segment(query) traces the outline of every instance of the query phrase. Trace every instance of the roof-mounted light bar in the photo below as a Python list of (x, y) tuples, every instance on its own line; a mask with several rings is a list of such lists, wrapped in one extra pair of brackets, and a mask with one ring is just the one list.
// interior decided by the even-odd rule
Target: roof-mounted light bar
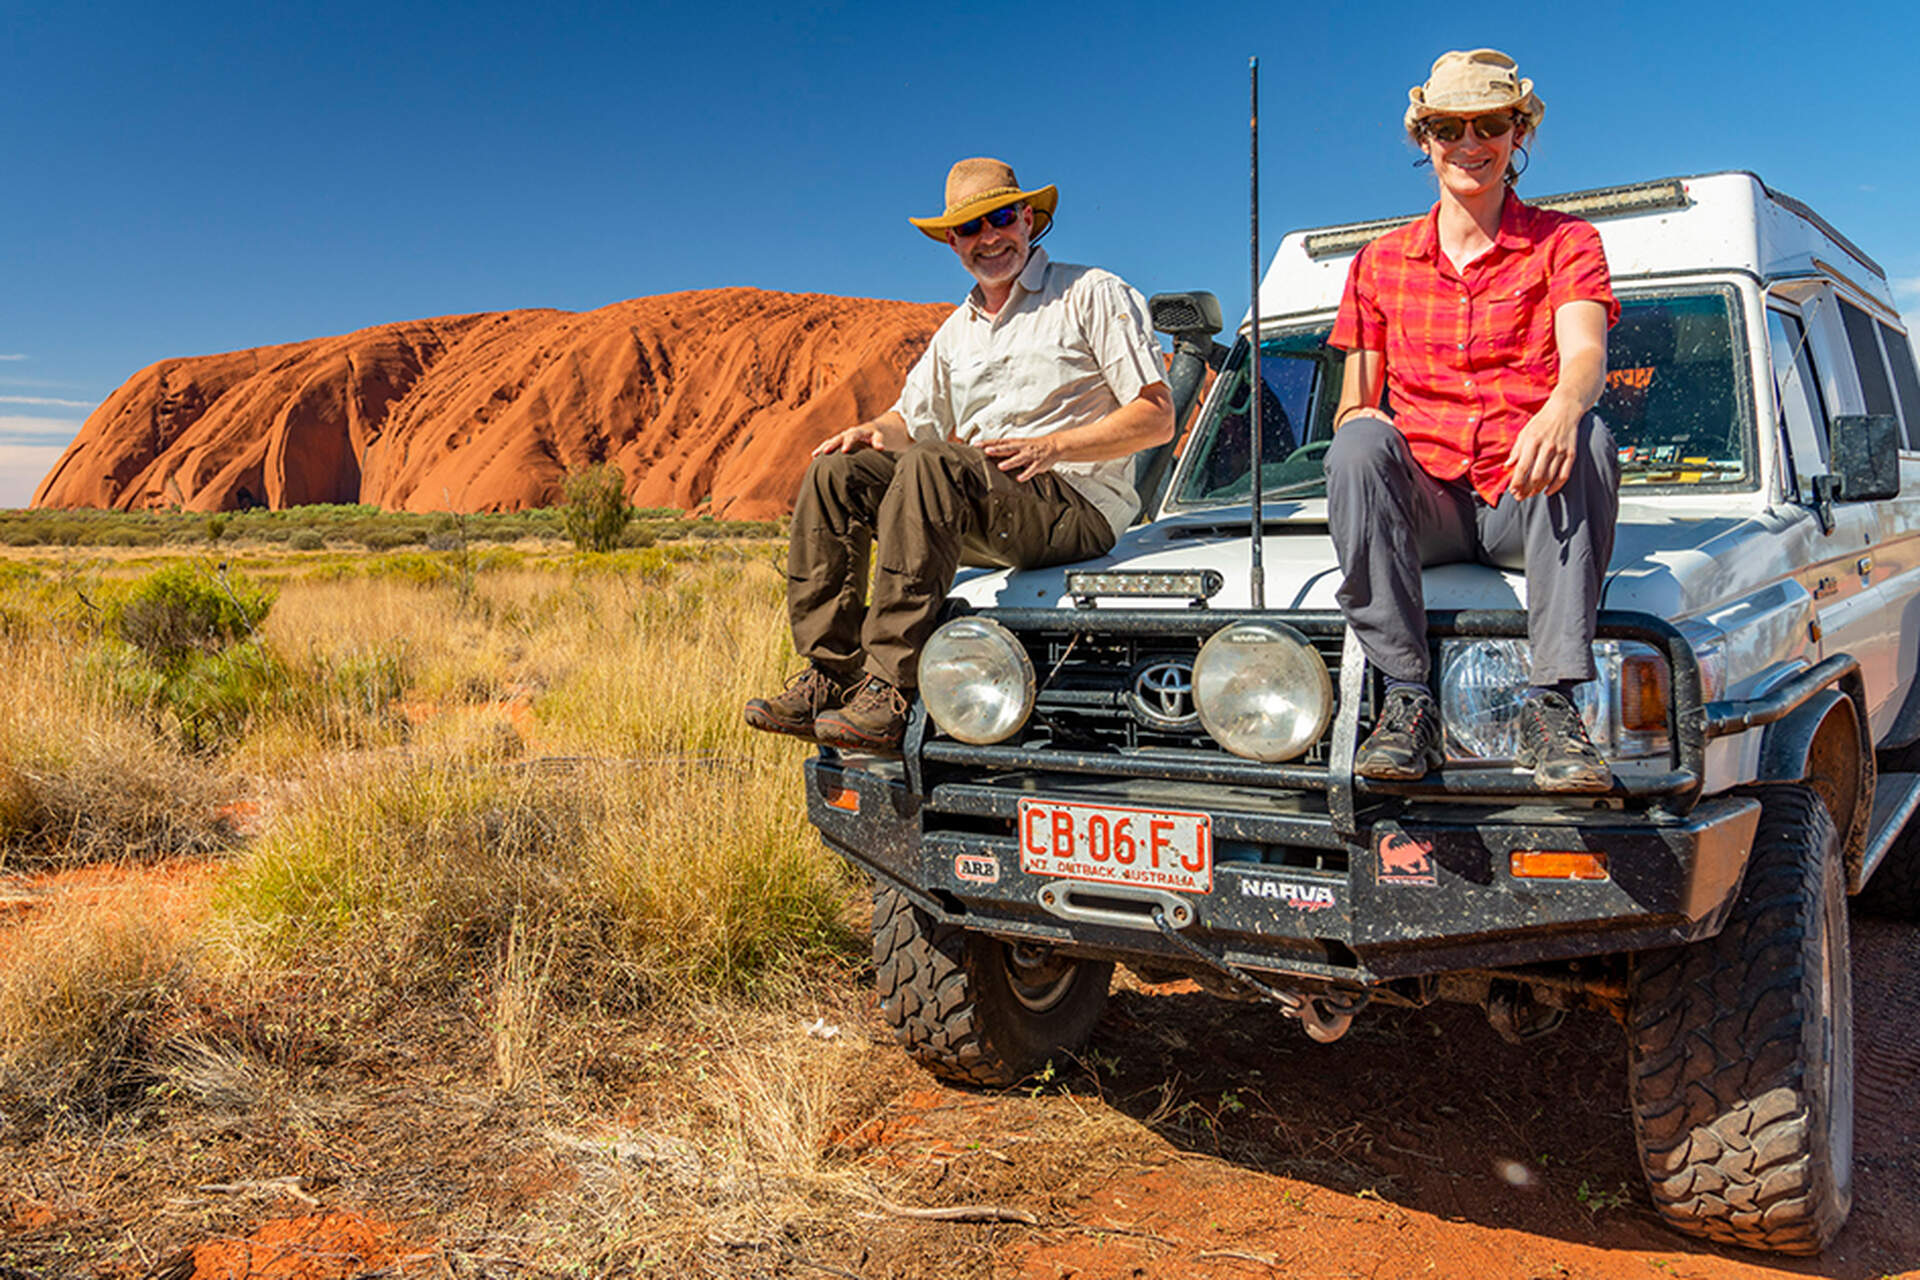
[(1224, 579), (1220, 571), (1209, 570), (1175, 571), (1114, 570), (1110, 571), (1070, 570), (1066, 573), (1067, 590), (1077, 608), (1086, 609), (1093, 608), (1097, 597), (1164, 598), (1187, 600), (1191, 607), (1200, 608), (1224, 587)]
[[(1689, 201), (1683, 182), (1675, 178), (1658, 181), (1602, 188), (1550, 196), (1528, 202), (1535, 206), (1572, 214), (1589, 220), (1688, 207)], [(1418, 214), (1354, 224), (1307, 235), (1304, 245), (1309, 258), (1323, 258), (1356, 251), (1382, 234), (1413, 221)]]

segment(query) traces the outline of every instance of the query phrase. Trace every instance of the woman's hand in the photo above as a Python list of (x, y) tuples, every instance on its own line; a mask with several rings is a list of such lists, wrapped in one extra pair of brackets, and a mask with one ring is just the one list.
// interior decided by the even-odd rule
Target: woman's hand
[(1509, 490), (1519, 499), (1557, 492), (1571, 476), (1582, 411), (1565, 409), (1550, 399), (1519, 433), (1506, 461), (1510, 469)]

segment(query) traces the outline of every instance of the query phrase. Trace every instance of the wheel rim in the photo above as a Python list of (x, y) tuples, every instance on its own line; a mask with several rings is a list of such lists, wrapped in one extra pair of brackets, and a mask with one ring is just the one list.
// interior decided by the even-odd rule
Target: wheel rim
[(1039, 949), (1003, 943), (1003, 969), (1010, 992), (1023, 1007), (1035, 1013), (1049, 1012), (1066, 999), (1079, 970), (1078, 962), (1056, 956)]

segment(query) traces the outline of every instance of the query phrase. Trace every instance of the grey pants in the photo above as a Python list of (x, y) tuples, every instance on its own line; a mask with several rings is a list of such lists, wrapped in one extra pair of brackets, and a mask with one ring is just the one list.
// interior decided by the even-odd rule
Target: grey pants
[[(1030, 568), (1092, 558), (1110, 550), (1115, 536), (1098, 509), (1051, 471), (1020, 483), (977, 448), (945, 441), (914, 445), (898, 455), (872, 449), (823, 455), (809, 464), (796, 499), (789, 550), (788, 604), (796, 651), (813, 663), (843, 676), (863, 668), (903, 690), (917, 687), (917, 661), (959, 565)], [(870, 606), (866, 600), (869, 557), (876, 540), (878, 551)]]
[(1596, 674), (1591, 653), (1596, 614), (1612, 550), (1618, 507), (1619, 468), (1613, 435), (1597, 415), (1589, 414), (1580, 425), (1572, 474), (1557, 493), (1521, 500), (1506, 492), (1490, 507), (1465, 479), (1442, 483), (1420, 468), (1399, 430), (1376, 418), (1356, 418), (1338, 429), (1325, 457), (1329, 520), (1343, 578), (1335, 597), (1370, 661), (1392, 679), (1425, 682), (1430, 666), (1421, 566), (1474, 561), (1509, 570), (1525, 568), (1533, 684), (1592, 679)]

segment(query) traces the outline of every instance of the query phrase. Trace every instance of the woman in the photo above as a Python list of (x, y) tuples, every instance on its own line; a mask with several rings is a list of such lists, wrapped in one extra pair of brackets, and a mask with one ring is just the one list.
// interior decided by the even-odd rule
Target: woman
[(1598, 233), (1581, 219), (1528, 206), (1513, 193), (1515, 154), (1538, 128), (1545, 108), (1507, 54), (1481, 49), (1442, 54), (1425, 84), (1411, 88), (1404, 126), (1435, 171), (1440, 197), (1426, 217), (1372, 241), (1354, 258), (1331, 343), (1348, 351), (1335, 435), (1326, 459), (1330, 521), (1344, 577), (1337, 598), (1370, 661), (1385, 675), (1387, 696), (1374, 730), (1356, 754), (1355, 771), (1371, 778), (1418, 778), (1443, 763), (1439, 717), (1432, 690), (1420, 567), (1457, 560), (1526, 570), (1533, 681), (1522, 702), (1520, 762), (1545, 790), (1604, 791), (1612, 779), (1571, 701), (1574, 686), (1595, 676), (1590, 646), (1617, 513), (1618, 468), (1611, 435), (1590, 411), (1604, 389), (1607, 329), (1619, 315)]

